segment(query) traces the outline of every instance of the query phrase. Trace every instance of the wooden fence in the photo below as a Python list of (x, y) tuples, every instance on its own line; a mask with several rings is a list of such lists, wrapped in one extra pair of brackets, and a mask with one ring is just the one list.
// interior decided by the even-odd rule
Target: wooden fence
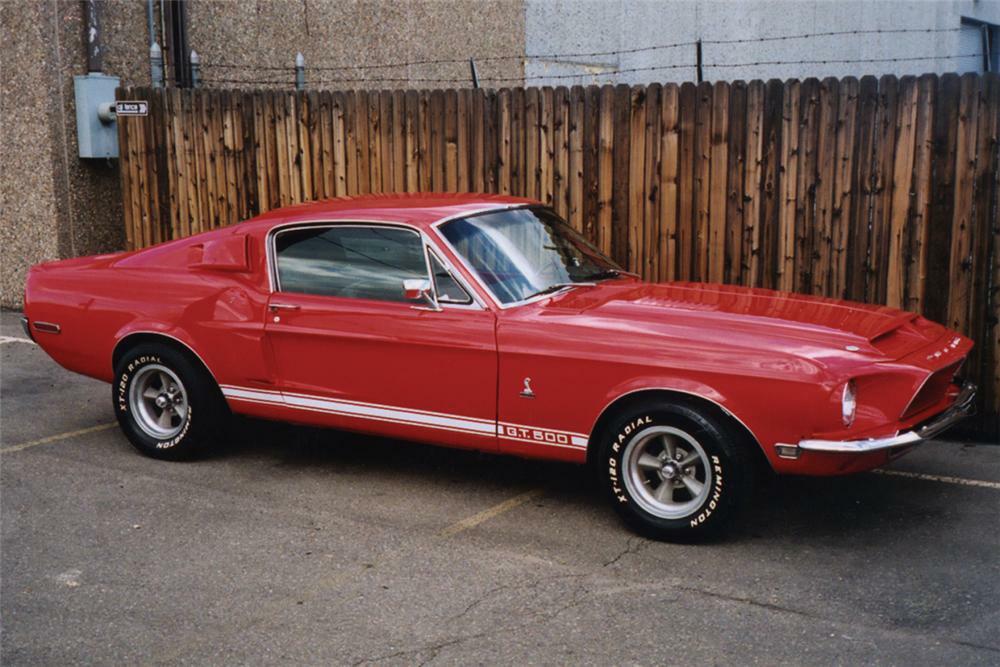
[(235, 91), (120, 88), (119, 99), (149, 100), (150, 116), (120, 118), (121, 173), (128, 244), (135, 248), (244, 220), (268, 209), (314, 199), (371, 192), (472, 191), (511, 193), (545, 201), (622, 264), (652, 280), (688, 280), (736, 283), (888, 304), (918, 312), (972, 336), (978, 342), (969, 369), (984, 391), (984, 406), (995, 412), (1000, 403), (1000, 227), (996, 209), (1000, 184), (1000, 79), (995, 75), (925, 76), (639, 86), (415, 91)]

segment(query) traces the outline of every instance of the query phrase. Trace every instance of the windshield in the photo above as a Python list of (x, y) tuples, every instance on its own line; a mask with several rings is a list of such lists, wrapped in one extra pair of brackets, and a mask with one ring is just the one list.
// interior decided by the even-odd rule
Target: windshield
[(470, 268), (503, 305), (507, 305), (574, 283), (585, 283), (615, 277), (622, 271), (613, 261), (604, 256), (553, 212), (542, 208), (519, 208), (452, 220), (441, 226), (440, 231)]

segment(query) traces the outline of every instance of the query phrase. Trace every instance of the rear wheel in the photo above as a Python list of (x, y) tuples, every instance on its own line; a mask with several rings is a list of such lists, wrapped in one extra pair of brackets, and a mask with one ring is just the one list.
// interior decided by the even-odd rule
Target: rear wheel
[(654, 538), (681, 541), (698, 540), (716, 533), (749, 499), (753, 468), (745, 436), (722, 415), (687, 402), (675, 403), (645, 402), (623, 409), (599, 436), (599, 470), (603, 486), (619, 514), (636, 529)]
[(216, 438), (226, 416), (224, 400), (209, 374), (187, 355), (172, 347), (153, 343), (142, 343), (128, 350), (116, 365), (113, 393), (116, 415), (123, 431), (133, 445), (142, 453), (155, 458), (176, 460), (189, 457), (201, 451)]

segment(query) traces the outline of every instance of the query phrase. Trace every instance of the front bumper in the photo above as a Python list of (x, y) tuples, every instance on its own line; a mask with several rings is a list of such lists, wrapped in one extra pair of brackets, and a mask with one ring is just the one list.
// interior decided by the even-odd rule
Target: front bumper
[(974, 383), (964, 383), (954, 402), (949, 408), (932, 419), (913, 429), (888, 437), (843, 441), (812, 439), (801, 440), (796, 447), (801, 450), (842, 453), (863, 453), (884, 450), (911, 445), (933, 438), (964, 418), (973, 414), (976, 389)]

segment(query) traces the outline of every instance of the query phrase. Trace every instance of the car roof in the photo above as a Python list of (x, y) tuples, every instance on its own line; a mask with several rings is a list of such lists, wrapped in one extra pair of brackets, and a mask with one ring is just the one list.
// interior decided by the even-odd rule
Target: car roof
[(496, 208), (504, 208), (514, 205), (539, 204), (535, 200), (504, 195), (460, 193), (404, 193), (400, 194), (381, 194), (341, 197), (283, 207), (269, 211), (240, 225), (245, 229), (249, 226), (268, 229), (280, 223), (338, 220), (406, 223), (423, 229), (445, 218), (471, 214)]

